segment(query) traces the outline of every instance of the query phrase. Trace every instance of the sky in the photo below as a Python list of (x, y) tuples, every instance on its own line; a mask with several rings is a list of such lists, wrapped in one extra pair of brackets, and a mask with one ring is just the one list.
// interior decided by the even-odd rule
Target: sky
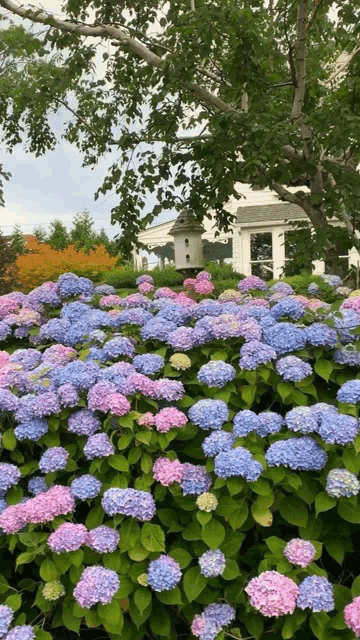
[[(3, 164), (4, 170), (12, 174), (10, 181), (4, 183), (5, 208), (0, 207), (0, 228), (5, 235), (11, 234), (14, 224), (19, 224), (24, 233), (31, 233), (35, 226), (42, 225), (46, 228), (53, 219), (58, 218), (70, 229), (74, 213), (88, 209), (94, 220), (94, 228), (100, 230), (103, 226), (110, 238), (119, 233), (119, 227), (110, 225), (110, 209), (118, 203), (118, 195), (109, 193), (95, 201), (94, 194), (97, 188), (101, 185), (109, 167), (115, 161), (116, 152), (103, 157), (94, 169), (82, 166), (82, 155), (75, 147), (62, 139), (55, 150), (37, 158), (32, 153), (26, 153), (22, 145), (15, 147), (12, 154), (8, 154), (0, 147), (0, 164)], [(65, 108), (51, 120), (55, 131), (60, 139), (63, 123), (71, 118)], [(61, 3), (56, 0), (43, 0), (38, 6), (61, 16)], [(100, 78), (104, 70), (102, 55), (105, 49), (101, 47), (97, 58), (97, 74)], [(157, 220), (158, 224), (177, 217), (174, 212), (163, 212)], [(28, 28), (32, 25), (31, 21), (22, 19), (12, 15), (12, 21)], [(154, 203), (150, 196), (147, 205), (148, 210)], [(98, 43), (98, 39), (88, 38), (89, 43), (92, 39)]]

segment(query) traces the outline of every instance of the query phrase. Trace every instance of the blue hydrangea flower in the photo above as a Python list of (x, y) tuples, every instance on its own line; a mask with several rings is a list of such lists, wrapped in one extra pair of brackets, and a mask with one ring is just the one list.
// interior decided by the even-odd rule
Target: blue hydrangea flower
[(106, 514), (110, 516), (120, 514), (130, 516), (142, 521), (151, 520), (156, 511), (156, 505), (154, 499), (150, 493), (142, 491), (131, 489), (110, 488), (104, 493), (101, 504)]
[(286, 466), (294, 470), (312, 470), (319, 471), (324, 468), (327, 460), (327, 455), (319, 445), (310, 437), (305, 436), (303, 437), (280, 440), (272, 444), (267, 451), (265, 456), (269, 466)]
[(299, 585), (299, 594), (297, 598), (296, 605), (301, 609), (309, 608), (314, 612), (328, 612), (334, 610), (333, 588), (331, 584), (325, 577), (313, 575), (305, 578)]
[[(225, 604), (212, 604), (204, 608), (203, 614), (204, 618), (210, 623), (217, 633), (235, 619), (235, 609), (229, 605)], [(205, 637), (203, 640), (207, 640)]]
[(324, 416), (328, 414), (330, 412), (334, 414), (338, 413), (337, 408), (332, 405), (330, 405), (326, 403), (320, 402), (322, 403), (317, 403), (313, 405), (312, 405), (311, 409), (316, 417), (319, 423), (319, 425)]
[(27, 327), (19, 327), (14, 330), (14, 335), (16, 338), (23, 339), (28, 337), (29, 335), (29, 331)]
[(317, 416), (312, 407), (298, 406), (288, 412), (285, 416), (285, 423), (288, 428), (296, 432), (300, 432), (305, 434), (318, 431), (318, 420)]
[(222, 387), (235, 378), (236, 372), (233, 366), (220, 360), (213, 360), (202, 366), (199, 371), (197, 377), (198, 381), (202, 384), (204, 384), (210, 387)]
[(191, 308), (188, 308), (175, 303), (170, 303), (162, 308), (157, 315), (158, 320), (164, 319), (168, 321), (174, 322), (177, 326), (182, 326), (189, 323), (192, 317), (192, 312)]
[(168, 321), (161, 319), (154, 318), (142, 326), (140, 331), (140, 335), (143, 340), (154, 340), (164, 342), (168, 339), (168, 335), (175, 330), (177, 326), (174, 322)]
[(326, 481), (326, 485), (325, 489), (328, 495), (335, 498), (356, 496), (360, 490), (360, 483), (355, 474), (345, 469), (331, 469), (328, 474)]
[(84, 304), (78, 301), (75, 301), (63, 306), (60, 312), (60, 317), (68, 320), (72, 323), (76, 323), (83, 318), (84, 314), (87, 315), (89, 310), (86, 304)]
[(34, 418), (34, 419), (26, 423), (19, 424), (14, 431), (16, 438), (20, 441), (28, 439), (35, 442), (39, 440), (44, 434), (48, 432), (48, 428), (47, 421), (43, 419), (38, 419)]
[(264, 327), (263, 341), (274, 349), (278, 355), (285, 354), (292, 351), (296, 351), (302, 349), (306, 343), (306, 335), (303, 330), (289, 323), (282, 322), (268, 328)]
[(118, 328), (124, 325), (137, 325), (142, 326), (148, 322), (152, 319), (152, 314), (148, 311), (139, 307), (140, 308), (135, 308), (124, 310), (117, 314), (112, 317), (112, 325), (114, 328)]
[(40, 476), (34, 476), (29, 480), (28, 485), (28, 491), (34, 495), (38, 495), (40, 493), (46, 492), (48, 488), (46, 484), (45, 478), (44, 478)]
[(35, 633), (33, 629), (30, 625), (19, 625), (14, 627), (8, 632), (6, 636), (6, 640), (34, 640), (35, 636)]
[(284, 421), (281, 415), (274, 412), (269, 411), (265, 411), (258, 414), (259, 423), (256, 429), (256, 431), (261, 437), (265, 437), (270, 434), (279, 432), (284, 424)]
[(237, 413), (234, 417), (233, 428), (233, 433), (238, 437), (243, 437), (247, 435), (253, 431), (257, 431), (260, 426), (260, 422), (259, 418), (253, 411), (249, 410), (242, 410)]
[(195, 465), (188, 463), (184, 463), (183, 466), (184, 475), (180, 483), (180, 486), (184, 495), (199, 495), (207, 491), (211, 485), (211, 478), (202, 465)]
[(335, 328), (338, 332), (340, 339), (343, 344), (353, 342), (355, 338), (354, 334), (354, 330), (360, 325), (360, 314), (355, 311), (351, 309), (345, 309), (341, 310), (342, 317), (332, 314), (328, 317), (333, 319)]
[(4, 495), (4, 494), (11, 486), (16, 484), (20, 478), (20, 472), (18, 468), (14, 465), (9, 463), (0, 463), (0, 495)]
[(256, 481), (262, 473), (263, 469), (262, 465), (254, 459), (250, 451), (242, 447), (238, 447), (232, 450), (220, 453), (214, 458), (215, 465), (214, 472), (218, 477), (227, 478), (233, 476), (241, 476), (250, 482)]
[(195, 332), (195, 329), (188, 327), (179, 327), (168, 335), (167, 342), (168, 345), (171, 346), (174, 351), (187, 351), (191, 349), (195, 346), (194, 336)]
[(95, 329), (91, 331), (90, 331), (88, 335), (88, 340), (94, 342), (98, 342), (96, 343), (103, 344), (105, 341), (107, 336), (106, 335), (105, 331), (104, 331), (100, 329)]
[(156, 560), (151, 561), (149, 565), (147, 577), (148, 583), (151, 588), (158, 592), (167, 591), (174, 589), (181, 579), (181, 570), (179, 564), (172, 558), (166, 555), (162, 555)]
[[(7, 508), (7, 504), (5, 499), (2, 497), (0, 497), (0, 514)], [(1, 636), (1, 630), (0, 632), (0, 638)]]
[(87, 390), (95, 384), (100, 376), (101, 370), (100, 366), (94, 362), (85, 362), (79, 360), (71, 362), (60, 369), (55, 369), (52, 373), (52, 378), (56, 385), (59, 386), (66, 384), (71, 384), (80, 390)]
[(50, 447), (41, 457), (39, 461), (39, 469), (44, 473), (52, 472), (65, 469), (67, 465), (67, 462), (69, 454), (63, 447), (56, 446), (54, 447)]
[(292, 286), (285, 282), (280, 281), (274, 284), (270, 287), (270, 292), (275, 293), (280, 293), (288, 296), (293, 294), (294, 292)]
[(199, 559), (200, 570), (201, 574), (207, 578), (216, 577), (222, 575), (225, 569), (226, 564), (226, 560), (225, 556), (221, 551), (217, 549), (218, 550), (210, 550), (202, 554), (202, 555)]
[(196, 425), (205, 430), (210, 429), (221, 429), (222, 425), (228, 420), (228, 408), (226, 403), (221, 400), (207, 399), (203, 399), (194, 404), (189, 410), (188, 415), (191, 422)]
[(89, 352), (86, 357), (86, 361), (97, 361), (100, 363), (105, 363), (108, 359), (106, 352), (101, 348), (99, 347), (90, 347)]
[(216, 431), (213, 431), (210, 436), (206, 437), (202, 444), (202, 448), (204, 453), (206, 457), (212, 457), (223, 451), (231, 449), (236, 437), (234, 434), (220, 430)]
[(272, 308), (270, 312), (273, 317), (277, 320), (279, 320), (283, 317), (287, 317), (293, 320), (299, 320), (305, 313), (305, 309), (303, 304), (298, 300), (291, 298), (284, 298), (275, 304)]
[(93, 286), (92, 282), (88, 279), (84, 277), (79, 277), (72, 273), (64, 273), (58, 278), (57, 285), (57, 291), (58, 295), (62, 298), (66, 298), (81, 294), (88, 295), (92, 295), (93, 291)]
[(6, 634), (14, 616), (14, 612), (12, 608), (10, 606), (6, 605), (0, 605), (0, 638), (1, 638)]
[(319, 285), (314, 282), (313, 282), (309, 284), (308, 289), (308, 293), (311, 295), (315, 295), (321, 292)]
[(104, 353), (106, 354), (108, 359), (113, 359), (122, 356), (133, 357), (134, 352), (135, 348), (133, 342), (129, 339), (123, 336), (119, 336), (110, 340), (104, 344), (103, 349)]
[(279, 359), (276, 364), (276, 370), (278, 374), (282, 376), (284, 380), (289, 381), (298, 381), (302, 380), (311, 375), (312, 371), (311, 365), (305, 362), (296, 356), (290, 355)]
[(67, 343), (67, 336), (71, 328), (71, 324), (67, 319), (54, 318), (49, 320), (44, 324), (40, 327), (39, 338), (41, 341), (45, 341), (52, 340), (58, 343), (66, 345)]
[(341, 285), (342, 281), (340, 277), (335, 275), (329, 274), (322, 274), (321, 276), (325, 283), (329, 285), (334, 288), (336, 288)]
[(271, 347), (258, 341), (254, 340), (246, 343), (240, 348), (240, 354), (239, 367), (246, 370), (255, 370), (258, 366), (269, 362), (277, 357), (275, 350)]
[(93, 476), (89, 474), (84, 475), (74, 479), (70, 485), (73, 496), (81, 500), (85, 500), (94, 498), (100, 493), (101, 487), (101, 483), (98, 479)]
[(11, 326), (10, 326), (3, 320), (4, 321), (0, 321), (0, 341), (5, 341), (12, 333), (12, 331)]
[(323, 323), (313, 323), (313, 324), (305, 328), (304, 332), (306, 336), (307, 342), (313, 346), (329, 346), (334, 347), (338, 340), (336, 330)]
[(165, 364), (164, 358), (158, 355), (154, 354), (144, 354), (135, 356), (132, 363), (136, 371), (142, 374), (146, 375), (150, 375), (158, 373), (164, 366)]
[(94, 288), (94, 294), (101, 295), (112, 295), (116, 293), (116, 291), (114, 287), (108, 284), (101, 284), (103, 285), (99, 285)]
[(18, 401), (15, 413), (15, 419), (20, 423), (25, 423), (29, 422), (35, 418), (35, 410), (38, 397), (34, 394), (28, 394), (19, 398)]
[(344, 383), (339, 389), (337, 394), (337, 398), (340, 403), (346, 403), (355, 404), (360, 401), (360, 380), (354, 379), (356, 380), (351, 380)]
[(205, 299), (200, 302), (196, 307), (192, 308), (192, 317), (197, 320), (198, 320), (207, 316), (216, 316), (220, 315), (224, 312), (223, 309), (222, 303), (217, 300)]
[(346, 346), (336, 350), (333, 356), (333, 360), (337, 363), (343, 365), (347, 365), (356, 367), (360, 367), (360, 351), (359, 351), (351, 345)]
[(318, 431), (319, 434), (326, 443), (339, 444), (345, 445), (353, 442), (357, 436), (358, 430), (358, 420), (354, 416), (329, 412), (322, 417)]
[(97, 431), (101, 429), (101, 420), (92, 412), (85, 408), (77, 411), (70, 415), (68, 419), (68, 431), (76, 434), (80, 436), (89, 436), (93, 435)]

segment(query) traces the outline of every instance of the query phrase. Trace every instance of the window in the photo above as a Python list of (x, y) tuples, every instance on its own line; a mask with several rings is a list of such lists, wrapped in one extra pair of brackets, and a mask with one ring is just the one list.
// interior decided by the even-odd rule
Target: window
[(262, 278), (268, 280), (273, 278), (273, 255), (272, 236), (272, 232), (266, 232), (262, 233), (250, 233), (250, 247), (251, 269), (251, 274)]

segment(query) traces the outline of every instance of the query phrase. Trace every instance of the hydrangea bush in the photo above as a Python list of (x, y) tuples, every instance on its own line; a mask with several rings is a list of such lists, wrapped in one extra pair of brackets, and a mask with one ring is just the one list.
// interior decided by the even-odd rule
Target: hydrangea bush
[(1, 431), (0, 486), (0, 542), (2, 557), (0, 576), (0, 639), (11, 640), (98, 638), (129, 640), (172, 638), (282, 640), (350, 640), (360, 636), (360, 564), (358, 550), (360, 526), (360, 443), (357, 405), (360, 401), (359, 357), (360, 313), (356, 296), (345, 297), (343, 290), (332, 306), (318, 299), (295, 295), (288, 283), (278, 283), (270, 288), (258, 277), (241, 279), (238, 289), (214, 299), (210, 273), (202, 272), (178, 294), (167, 287), (155, 289), (150, 275), (138, 278), (138, 292), (121, 298), (112, 287), (96, 286), (86, 278), (66, 273), (26, 294), (17, 292), (0, 297), (0, 405)]

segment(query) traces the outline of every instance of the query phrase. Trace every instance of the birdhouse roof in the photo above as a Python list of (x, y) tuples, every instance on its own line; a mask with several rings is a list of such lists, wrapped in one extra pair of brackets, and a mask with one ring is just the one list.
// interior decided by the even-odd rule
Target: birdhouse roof
[(176, 235), (180, 233), (189, 232), (195, 232), (204, 233), (205, 230), (201, 223), (199, 222), (189, 210), (183, 210), (179, 215), (175, 221), (174, 226), (169, 230), (169, 235)]

